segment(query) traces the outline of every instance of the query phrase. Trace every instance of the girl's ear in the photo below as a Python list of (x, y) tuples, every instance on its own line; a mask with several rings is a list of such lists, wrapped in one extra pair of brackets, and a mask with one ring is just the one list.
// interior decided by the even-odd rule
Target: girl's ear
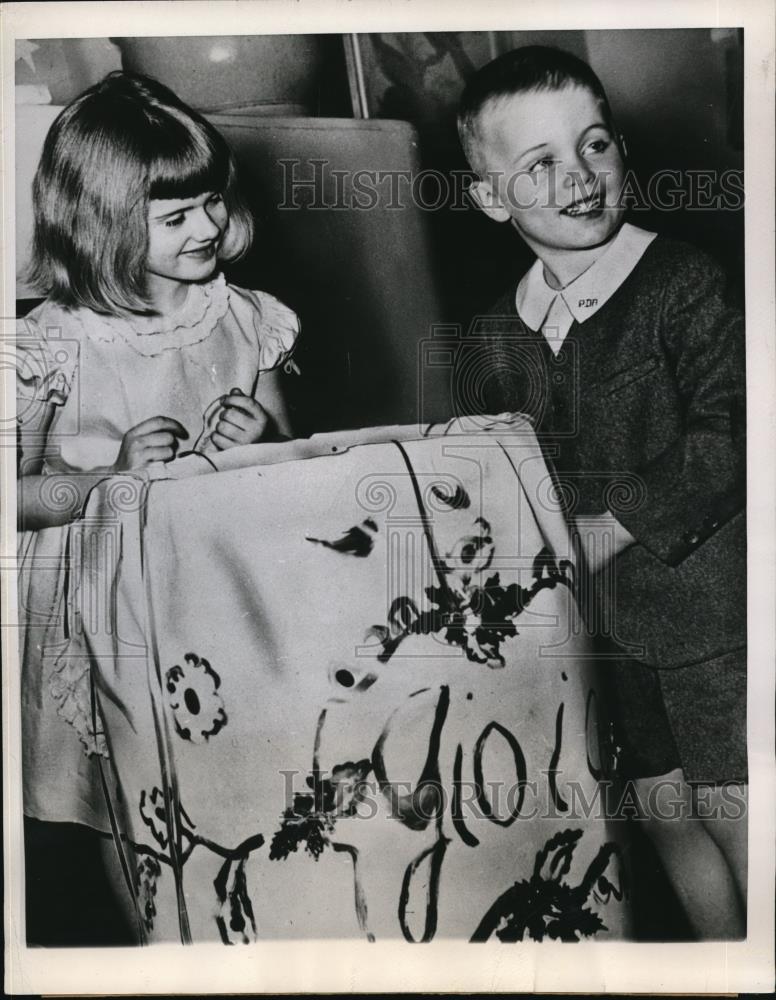
[(488, 180), (477, 180), (471, 184), (468, 190), (471, 197), (476, 206), (480, 209), (490, 218), (498, 222), (504, 222), (509, 221), (510, 217), (508, 210), (504, 207), (492, 182)]

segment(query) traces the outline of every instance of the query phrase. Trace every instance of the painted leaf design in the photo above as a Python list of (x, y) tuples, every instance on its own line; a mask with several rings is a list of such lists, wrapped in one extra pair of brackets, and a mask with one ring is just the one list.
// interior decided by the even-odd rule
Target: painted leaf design
[(360, 801), (364, 801), (365, 793), (365, 781), (372, 768), (371, 760), (363, 759), (357, 762), (346, 762), (333, 768), (330, 779), (324, 779), (322, 783), (324, 787), (324, 801), (327, 808), (331, 802), (331, 811), (338, 817), (353, 816)]
[(479, 534), (462, 537), (442, 565), (443, 581), (424, 590), (431, 607), (421, 610), (407, 595), (395, 598), (389, 611), (387, 627), (373, 624), (366, 635), (380, 639), (382, 649), (377, 658), (380, 663), (388, 662), (404, 639), (412, 635), (441, 634), (447, 643), (461, 647), (470, 661), (500, 668), (506, 664), (502, 648), (504, 641), (519, 635), (515, 621), (540, 591), (562, 585), (573, 590), (573, 566), (567, 561), (556, 562), (550, 550), (543, 548), (536, 556), (533, 566), (534, 583), (529, 589), (514, 583), (502, 586), (498, 571), (486, 576), (495, 552), (488, 522), (478, 517)]
[(611, 858), (619, 858), (619, 849), (615, 843), (603, 844), (576, 887), (562, 880), (569, 873), (573, 856), (582, 834), (582, 830), (563, 830), (551, 838), (537, 854), (533, 873), (530, 879), (517, 881), (499, 897), (484, 916), (472, 937), (471, 941), (485, 941), (494, 936), (502, 942), (518, 942), (527, 937), (539, 941), (548, 939), (573, 942), (607, 929), (601, 917), (589, 907), (595, 888)]
[(361, 525), (352, 527), (345, 532), (341, 538), (333, 541), (306, 536), (306, 540), (326, 547), (340, 553), (364, 558), (369, 555), (372, 550), (374, 542), (374, 536), (378, 530), (377, 525), (373, 519), (366, 519)]
[(431, 491), (439, 502), (453, 509), (469, 509), (471, 502), (467, 492), (460, 484), (457, 484), (455, 491), (451, 494), (444, 492), (441, 488), (436, 485), (432, 485)]
[(329, 842), (338, 818), (352, 816), (364, 794), (364, 782), (372, 767), (371, 760), (364, 759), (357, 762), (349, 762), (333, 767), (330, 779), (312, 775), (305, 780), (311, 792), (294, 793), (293, 804), (284, 811), (279, 830), (273, 835), (269, 855), (271, 860), (285, 860), (302, 845), (307, 853), (317, 861)]
[(537, 854), (534, 872), (534, 877), (547, 881), (552, 880), (558, 881), (570, 871), (574, 852), (582, 835), (582, 830), (569, 830), (560, 832), (548, 841), (542, 850)]

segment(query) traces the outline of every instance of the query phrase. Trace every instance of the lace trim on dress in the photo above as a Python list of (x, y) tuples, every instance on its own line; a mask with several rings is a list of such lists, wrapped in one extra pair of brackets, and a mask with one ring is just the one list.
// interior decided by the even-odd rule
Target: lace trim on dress
[(99, 342), (113, 342), (120, 339), (139, 354), (146, 357), (155, 357), (167, 350), (175, 350), (201, 342), (211, 335), (217, 324), (226, 313), (229, 305), (229, 292), (224, 275), (220, 273), (215, 279), (203, 285), (191, 284), (186, 301), (180, 309), (166, 316), (152, 316), (134, 315), (130, 317), (103, 316), (87, 310), (79, 310), (76, 314), (86, 334), (91, 340)]

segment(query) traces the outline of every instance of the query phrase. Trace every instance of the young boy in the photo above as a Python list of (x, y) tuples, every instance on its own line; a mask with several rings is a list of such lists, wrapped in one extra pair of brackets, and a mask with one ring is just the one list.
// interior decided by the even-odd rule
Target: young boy
[[(483, 377), (477, 387), (486, 412), (528, 411), (567, 496), (576, 496), (573, 513), (594, 586), (589, 609), (620, 658), (609, 670), (624, 744), (620, 771), (633, 782), (647, 813), (646, 826), (697, 936), (728, 939), (745, 935), (746, 863), (746, 709), (745, 356), (742, 318), (723, 301), (724, 278), (705, 254), (626, 223), (620, 197), (625, 175), (624, 148), (600, 81), (583, 61), (556, 49), (533, 46), (507, 53), (478, 71), (466, 86), (459, 113), (459, 132), (465, 152), (479, 178), (470, 189), (474, 201), (492, 220), (510, 223), (536, 255), (535, 264), (497, 304), (485, 324)], [(688, 815), (692, 785), (698, 785), (695, 818), (677, 819), (664, 786), (670, 779)]]

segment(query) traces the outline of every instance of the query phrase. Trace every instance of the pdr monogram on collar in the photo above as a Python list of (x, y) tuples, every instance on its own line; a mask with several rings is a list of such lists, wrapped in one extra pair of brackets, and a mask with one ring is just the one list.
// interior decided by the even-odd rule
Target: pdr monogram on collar
[(578, 300), (578, 308), (590, 308), (596, 306), (598, 302), (598, 298), (587, 298)]

